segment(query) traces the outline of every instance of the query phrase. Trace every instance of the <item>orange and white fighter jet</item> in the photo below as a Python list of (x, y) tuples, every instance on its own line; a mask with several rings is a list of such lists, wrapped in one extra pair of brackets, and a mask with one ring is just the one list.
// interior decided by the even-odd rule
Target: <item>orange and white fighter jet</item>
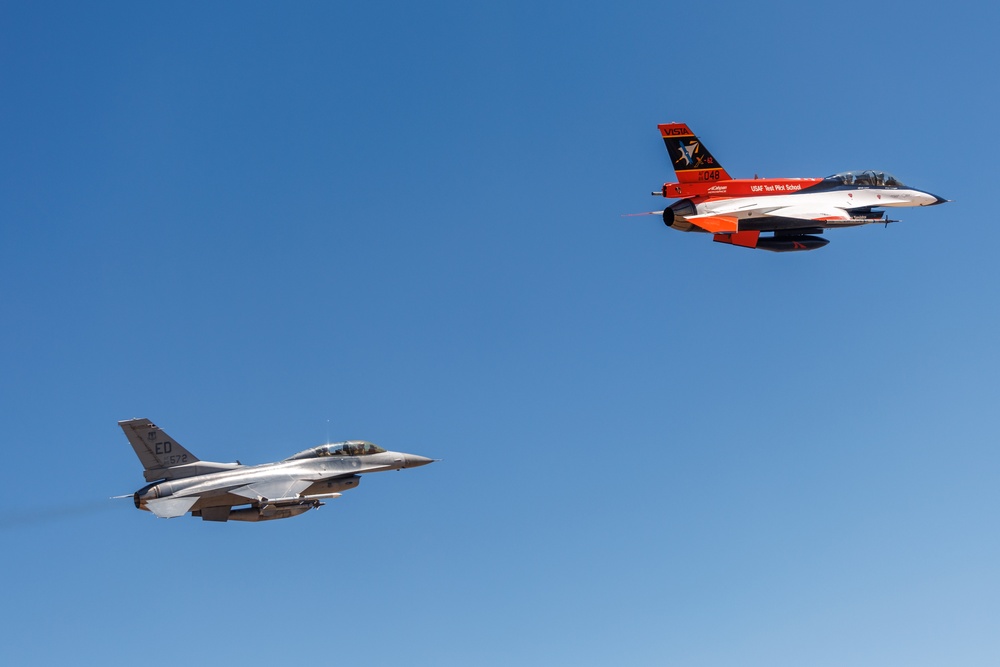
[(772, 178), (733, 179), (684, 123), (671, 123), (658, 125), (677, 177), (677, 182), (664, 184), (661, 190), (651, 194), (679, 200), (661, 212), (664, 223), (675, 230), (713, 233), (713, 241), (779, 252), (810, 250), (825, 246), (829, 241), (816, 235), (827, 229), (891, 222), (879, 208), (929, 206), (948, 201), (930, 193), (906, 186), (890, 174), (880, 171), (848, 171), (824, 178)]

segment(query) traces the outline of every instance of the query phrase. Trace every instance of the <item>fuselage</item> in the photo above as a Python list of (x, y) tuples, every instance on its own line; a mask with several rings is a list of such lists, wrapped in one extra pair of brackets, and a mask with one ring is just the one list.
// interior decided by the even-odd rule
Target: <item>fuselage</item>
[(825, 246), (829, 241), (817, 235), (829, 228), (855, 226), (880, 222), (890, 222), (882, 208), (925, 206), (947, 201), (930, 193), (906, 186), (890, 174), (876, 170), (842, 172), (826, 178), (734, 179), (685, 123), (658, 124), (659, 129), (678, 182), (664, 183), (661, 191), (651, 194), (679, 200), (660, 212), (666, 225), (674, 230), (712, 233), (714, 242), (778, 252), (810, 250)]
[(146, 502), (155, 499), (182, 496), (199, 496), (198, 500), (190, 509), (199, 510), (210, 507), (252, 504), (253, 500), (228, 492), (233, 489), (268, 480), (285, 478), (307, 480), (313, 484), (299, 494), (303, 497), (334, 493), (357, 485), (357, 475), (373, 472), (397, 470), (422, 464), (431, 460), (404, 453), (387, 451), (363, 456), (330, 456), (314, 458), (294, 459), (237, 468), (208, 474), (153, 483), (141, 488), (135, 495), (136, 507), (147, 511)]
[(224, 463), (201, 460), (147, 418), (132, 418), (118, 423), (143, 466), (143, 474), (148, 484), (133, 494), (135, 506), (162, 518), (174, 518), (189, 514), (211, 522), (242, 521), (257, 522), (293, 517), (322, 506), (324, 500), (339, 497), (342, 492), (356, 487), (365, 473), (411, 468), (429, 464), (434, 460), (422, 456), (386, 450), (369, 441), (355, 440), (324, 444), (306, 449), (280, 461), (248, 466), (238, 462)]
[[(663, 184), (662, 196), (679, 200), (669, 207), (677, 228), (687, 231), (708, 231), (698, 225), (696, 216), (724, 216), (739, 223), (735, 231), (752, 230), (767, 231), (845, 227), (886, 221), (883, 214), (872, 209), (925, 206), (946, 202), (936, 195), (904, 185), (886, 172), (868, 171), (864, 172), (846, 172), (825, 178), (741, 179)], [(685, 224), (688, 217), (695, 219)]]

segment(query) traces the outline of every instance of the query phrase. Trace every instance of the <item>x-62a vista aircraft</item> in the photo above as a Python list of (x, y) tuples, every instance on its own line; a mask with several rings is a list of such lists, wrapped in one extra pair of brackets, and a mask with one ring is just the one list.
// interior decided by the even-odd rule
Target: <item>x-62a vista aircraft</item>
[(367, 441), (350, 441), (313, 447), (278, 462), (249, 466), (238, 463), (220, 463), (201, 461), (146, 418), (118, 422), (145, 468), (144, 475), (148, 484), (133, 494), (135, 506), (163, 518), (178, 517), (190, 512), (206, 521), (260, 521), (292, 517), (323, 505), (322, 500), (339, 497), (342, 491), (357, 487), (361, 474), (415, 467), (431, 463), (432, 459), (414, 455), (387, 451)]
[(880, 171), (848, 171), (825, 178), (733, 179), (684, 123), (671, 123), (658, 125), (678, 181), (664, 184), (662, 190), (651, 194), (679, 200), (661, 212), (665, 225), (677, 230), (713, 233), (713, 241), (739, 246), (780, 252), (810, 250), (825, 246), (829, 241), (817, 235), (828, 229), (892, 222), (880, 208), (927, 206), (949, 201), (929, 193), (904, 185), (890, 174)]

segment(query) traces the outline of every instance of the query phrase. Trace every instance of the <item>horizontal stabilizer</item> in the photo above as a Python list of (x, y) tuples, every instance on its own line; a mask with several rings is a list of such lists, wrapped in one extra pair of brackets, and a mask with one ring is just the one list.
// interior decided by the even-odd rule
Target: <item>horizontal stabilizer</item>
[(146, 501), (146, 507), (159, 518), (172, 518), (182, 516), (188, 512), (195, 503), (199, 500), (199, 496), (185, 496), (187, 497), (153, 499)]
[(695, 216), (686, 216), (685, 220), (711, 233), (734, 232), (738, 230), (738, 219), (733, 216), (705, 215), (697, 215)]

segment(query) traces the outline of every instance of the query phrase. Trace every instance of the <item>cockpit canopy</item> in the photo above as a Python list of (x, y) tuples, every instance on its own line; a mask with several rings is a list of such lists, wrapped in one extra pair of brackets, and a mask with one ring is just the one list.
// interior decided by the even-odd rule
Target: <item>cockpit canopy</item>
[(892, 175), (882, 171), (867, 170), (863, 171), (850, 171), (839, 173), (823, 179), (836, 185), (842, 185), (862, 187), (882, 186), (883, 187), (903, 187), (902, 183)]
[(387, 451), (372, 443), (365, 441), (347, 441), (347, 442), (328, 444), (308, 449), (298, 453), (285, 460), (293, 460), (333, 456), (364, 456), (374, 454), (383, 453)]

